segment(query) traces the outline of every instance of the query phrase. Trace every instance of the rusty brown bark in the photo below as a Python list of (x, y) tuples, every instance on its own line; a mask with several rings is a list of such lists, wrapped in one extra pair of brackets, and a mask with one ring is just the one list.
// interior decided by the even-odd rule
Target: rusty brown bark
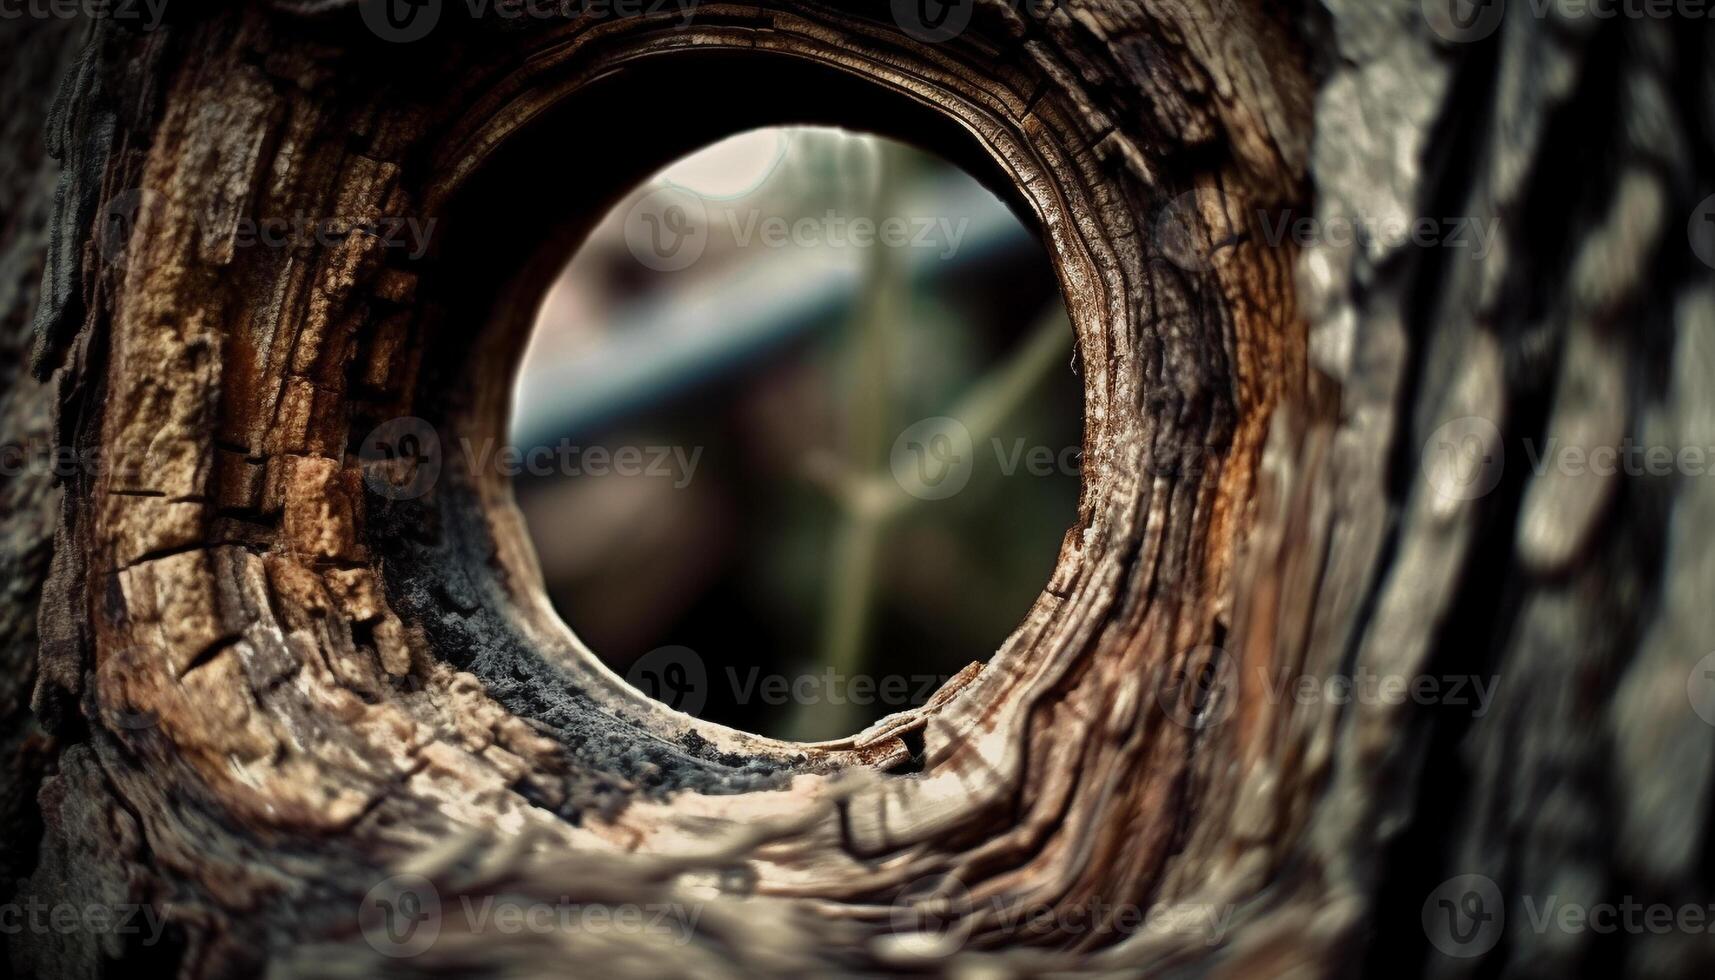
[[(22, 465), (4, 478), (0, 808), (12, 908), (130, 909), (138, 929), (23, 927), (3, 937), (21, 975), (93, 977), (128, 965), (193, 977), (613, 971), (709, 975), (978, 970), (1340, 975), (1356, 971), (1708, 975), (1709, 934), (1531, 930), (1524, 901), (1708, 903), (1715, 728), (1697, 714), (1715, 491), (1697, 478), (1532, 471), (1520, 440), (1709, 446), (1715, 296), (1683, 223), (1710, 188), (1714, 68), (1705, 24), (1509, 16), (1494, 33), (1459, 42), (1415, 0), (975, 2), (961, 34), (926, 41), (889, 6), (780, 0), (523, 18), (446, 3), (428, 37), (395, 43), (354, 3), (279, 0), (189, 7), (146, 29), (118, 20), (24, 23), (8, 37), (0, 280), (4, 444), (73, 454), (75, 466)], [(841, 123), (924, 142), (969, 165), (1037, 222), (1063, 283), (1086, 390), (1084, 497), (1051, 581), (1003, 649), (921, 707), (835, 743), (786, 744), (670, 712), (603, 669), (548, 608), (506, 483), (450, 451), (391, 462), (371, 451), (405, 424), (429, 446), (502, 432), (510, 377), (546, 279), (613, 194), (664, 161), (733, 129), (786, 120)], [(1396, 239), (1283, 241), (1269, 230), (1280, 215), (1335, 225), (1384, 217), (1458, 217), (1494, 234), (1481, 257)], [(677, 929), (501, 928), (463, 911), (486, 900), (675, 910)], [(1281, 696), (1300, 682), (1375, 676), (1484, 684), (1484, 702)], [(1451, 951), (1423, 911), (1462, 874), (1487, 880), (1505, 920)], [(400, 217), (436, 222), (427, 255), (364, 233), (257, 242), (257, 224), (295, 216), (370, 229)], [(431, 943), (376, 932), (378, 902), (438, 901)]]

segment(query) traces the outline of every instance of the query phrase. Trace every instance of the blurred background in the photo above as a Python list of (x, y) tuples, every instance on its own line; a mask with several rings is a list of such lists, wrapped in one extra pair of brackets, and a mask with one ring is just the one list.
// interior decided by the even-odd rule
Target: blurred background
[[(1077, 504), (1082, 397), (1063, 303), (1041, 243), (999, 199), (954, 165), (900, 143), (829, 128), (767, 128), (737, 135), (678, 161), (620, 201), (580, 248), (543, 302), (516, 388), (512, 442), (554, 463), (516, 476), (515, 486), (553, 602), (568, 624), (619, 674), (664, 645), (690, 648), (709, 682), (696, 714), (750, 731), (803, 741), (840, 737), (918, 702), (938, 685), (924, 683), (991, 656), (1044, 587)], [(809, 698), (761, 697), (760, 678), (817, 676)], [(885, 697), (826, 686), (832, 677), (905, 678)]]

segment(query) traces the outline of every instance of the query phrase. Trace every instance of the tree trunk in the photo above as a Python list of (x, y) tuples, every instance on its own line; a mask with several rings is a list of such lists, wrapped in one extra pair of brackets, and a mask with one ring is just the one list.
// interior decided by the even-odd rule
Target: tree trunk
[[(1715, 944), (1702, 928), (1542, 926), (1543, 910), (1621, 904), (1710, 909), (1715, 670), (1707, 670), (1715, 488), (1678, 450), (1715, 446), (1715, 250), (1697, 209), (1712, 185), (1715, 68), (1708, 22), (1455, 5), (1475, 26), (1417, 0), (976, 0), (931, 24), (910, 4), (808, 2), (425, 5), (410, 22), (367, 0), (273, 0), (7, 24), (0, 244), (1, 439), (12, 453), (0, 492), (0, 699), (9, 961), (21, 975), (95, 977), (121, 964), (191, 977), (441, 975), (561, 971), (712, 975), (995, 971), (1494, 974), (1709, 976)], [(1085, 393), (1084, 496), (1051, 580), (1012, 638), (922, 706), (839, 741), (800, 746), (724, 728), (654, 703), (601, 666), (549, 609), (508, 485), (451, 447), (503, 433), (512, 375), (545, 284), (615, 195), (673, 157), (742, 127), (795, 121), (837, 123), (921, 142), (968, 166), (1034, 220), (1053, 258), (1074, 328)], [(435, 231), (426, 255), (388, 246), (406, 218)], [(1670, 449), (1665, 468), (1647, 451), (1604, 467), (1591, 449)], [(518, 924), (489, 909), (555, 912)]]

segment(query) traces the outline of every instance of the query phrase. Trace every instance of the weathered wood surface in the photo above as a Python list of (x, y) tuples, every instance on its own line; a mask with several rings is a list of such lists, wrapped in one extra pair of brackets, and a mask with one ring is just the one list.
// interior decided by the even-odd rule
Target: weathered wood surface
[[(468, 18), (452, 3), (428, 38), (404, 45), (376, 38), (349, 2), (275, 2), (180, 10), (157, 30), (31, 22), (8, 34), (6, 89), (18, 112), (1, 149), (0, 327), (9, 352), (0, 436), (83, 454), (53, 489), (39, 466), (6, 478), (0, 639), (9, 900), (156, 909), (164, 934), (23, 930), (5, 938), (16, 971), (94, 977), (114, 958), (197, 976), (587, 969), (730, 975), (894, 968), (1339, 974), (1423, 963), (1430, 972), (1708, 974), (1710, 935), (1531, 931), (1520, 901), (1710, 903), (1709, 792), (1715, 736), (1686, 696), (1711, 625), (1708, 480), (1531, 471), (1519, 440), (1712, 446), (1710, 270), (1687, 248), (1684, 223), (1710, 188), (1714, 78), (1706, 23), (1513, 16), (1480, 41), (1448, 42), (1415, 1), (976, 3), (969, 29), (940, 44), (913, 39), (881, 4), (706, 4), (631, 17)], [(365, 439), (387, 419), (424, 417), (442, 442), (501, 433), (507, 386), (538, 291), (581, 221), (649, 166), (736, 126), (802, 118), (888, 129), (981, 159), (1039, 222), (1060, 270), (1086, 386), (1085, 497), (1053, 578), (1019, 630), (983, 669), (929, 704), (837, 744), (788, 745), (672, 714), (607, 673), (546, 608), (505, 483), (447, 451), (421, 497), (382, 492), (414, 474), (365, 460)], [(397, 873), (424, 875), (447, 910), (483, 896), (696, 909), (692, 943), (626, 928), (463, 933), (469, 917), (447, 914), (431, 948), (397, 959), (365, 940), (358, 912)], [(1272, 241), (1257, 213), (1341, 221), (1462, 217), (1496, 233), (1483, 256), (1400, 241)], [(1420, 913), (1441, 882), (1469, 872), (1496, 881), (1509, 915), (1498, 945), (1445, 958)], [(1494, 692), (1485, 705), (1281, 697), (1281, 685), (1346, 676), (1475, 680)], [(419, 258), (367, 234), (259, 245), (253, 223), (297, 215), (354, 223), (435, 218), (434, 246)], [(65, 62), (45, 147), (30, 141)]]

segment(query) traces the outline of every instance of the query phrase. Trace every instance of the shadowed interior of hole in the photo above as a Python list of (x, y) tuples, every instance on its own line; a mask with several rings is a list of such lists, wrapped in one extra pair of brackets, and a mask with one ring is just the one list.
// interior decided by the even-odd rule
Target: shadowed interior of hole
[(886, 139), (824, 127), (771, 127), (737, 134), (681, 159), (628, 193), (588, 235), (545, 298), (519, 374), (510, 437), (522, 454), (514, 485), (554, 606), (599, 657), (649, 695), (713, 721), (776, 737), (813, 741), (846, 735), (887, 714), (923, 703), (950, 674), (993, 653), (1040, 593), (1077, 508), (1081, 395), (1063, 303), (1040, 241), (977, 180), (942, 158)]

